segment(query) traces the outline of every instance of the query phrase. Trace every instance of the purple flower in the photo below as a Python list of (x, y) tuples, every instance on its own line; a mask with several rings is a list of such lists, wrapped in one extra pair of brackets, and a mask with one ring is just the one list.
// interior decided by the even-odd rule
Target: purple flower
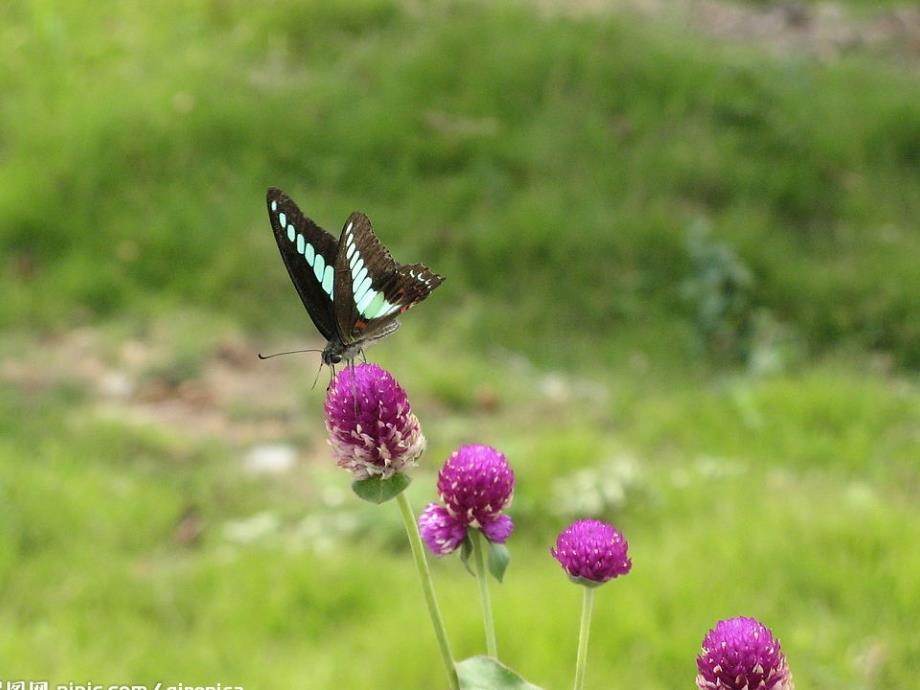
[(719, 621), (703, 640), (701, 652), (697, 659), (698, 674), (696, 680), (698, 690), (793, 690), (794, 684), (779, 642), (768, 628), (754, 618), (738, 617), (732, 619)]
[(483, 445), (466, 445), (454, 452), (446, 462), (439, 473), (437, 484), (439, 494), (446, 505), (430, 504), (418, 520), (422, 536), (432, 552), (442, 555), (455, 551), (463, 541), (469, 528), (479, 528), (491, 543), (503, 544), (513, 532), (513, 523), (510, 517), (500, 512), (511, 503), (514, 485), (514, 474), (502, 453), (491, 447)]
[(339, 466), (349, 470), (359, 480), (374, 477), (387, 478), (412, 466), (424, 450), (425, 442), (418, 420), (412, 412), (407, 396), (391, 374), (374, 364), (362, 364), (343, 369), (335, 378), (327, 392), (325, 404), (326, 423), (330, 444)]
[(589, 586), (595, 586), (629, 572), (632, 564), (628, 556), (628, 544), (624, 537), (611, 525), (597, 520), (586, 519), (574, 522), (557, 537), (556, 544), (551, 550), (551, 554), (562, 566), (572, 580)]
[(494, 522), (511, 500), (514, 486), (514, 474), (502, 453), (492, 447), (484, 445), (465, 445), (454, 452), (441, 469), (437, 482), (438, 492), (451, 514), (464, 524), (476, 527), (483, 527)]
[(445, 507), (435, 503), (430, 503), (418, 518), (418, 523), (422, 538), (432, 552), (438, 555), (446, 555), (456, 550), (463, 541), (466, 534), (466, 527), (449, 513)]
[(514, 525), (511, 518), (503, 513), (490, 520), (481, 524), (481, 529), (483, 533), (490, 542), (501, 544), (505, 543), (512, 533)]

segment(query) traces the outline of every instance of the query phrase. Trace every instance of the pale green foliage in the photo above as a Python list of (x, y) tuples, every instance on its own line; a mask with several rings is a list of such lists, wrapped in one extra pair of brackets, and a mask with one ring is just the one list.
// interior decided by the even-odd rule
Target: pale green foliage
[[(233, 425), (211, 434), (189, 426), (217, 368), (237, 382), (252, 377), (258, 348), (299, 344), (311, 331), (271, 240), (262, 198), (268, 184), (284, 186), (325, 226), (335, 230), (354, 207), (366, 211), (398, 259), (427, 262), (449, 279), (391, 339), (370, 352), (405, 385), (431, 444), (406, 494), (417, 509), (432, 498), (435, 469), (458, 444), (476, 439), (503, 448), (516, 471), (514, 562), (493, 598), (502, 658), (543, 688), (570, 684), (579, 594), (549, 558), (548, 547), (573, 505), (560, 501), (560, 486), (590, 486), (590, 509), (613, 518), (629, 539), (634, 571), (596, 595), (589, 686), (659, 690), (691, 686), (697, 645), (716, 619), (742, 614), (758, 616), (779, 635), (801, 688), (900, 688), (917, 672), (920, 387), (905, 365), (920, 363), (920, 168), (920, 112), (915, 75), (858, 57), (827, 64), (697, 40), (612, 16), (545, 19), (527, 5), (343, 1), (78, 3), (31, 0), (0, 6), (0, 322), (0, 648), (4, 677), (109, 682), (238, 683), (248, 688), (434, 688), (444, 683), (395, 506), (371, 506), (350, 495), (347, 475), (331, 467), (320, 416), (325, 374), (310, 392), (315, 360), (295, 360), (225, 412)], [(762, 308), (811, 359), (772, 366), (778, 332), (761, 365), (772, 376), (714, 372), (696, 353), (692, 310), (680, 299), (680, 285), (694, 271), (684, 243), (687, 223), (707, 217), (711, 238), (752, 274), (739, 314)], [(474, 581), (452, 561), (431, 564), (457, 659), (483, 652)], [(298, 451), (296, 468), (284, 476), (250, 476), (240, 462), (254, 436), (280, 427)], [(91, 346), (62, 350), (59, 342), (97, 329)], [(157, 349), (136, 371), (129, 366), (137, 344)], [(611, 473), (610, 459), (635, 458), (636, 473)], [(138, 386), (134, 398), (110, 399), (126, 383)], [(283, 359), (256, 371), (278, 372)]]

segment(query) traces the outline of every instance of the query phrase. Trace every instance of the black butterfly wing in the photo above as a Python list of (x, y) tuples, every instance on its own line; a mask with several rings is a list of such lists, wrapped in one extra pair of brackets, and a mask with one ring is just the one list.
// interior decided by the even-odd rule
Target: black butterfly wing
[(356, 212), (351, 214), (344, 227), (339, 242), (341, 250), (337, 258), (335, 316), (340, 336), (345, 344), (382, 338), (399, 326), (395, 321), (397, 316), (426, 298), (445, 279), (420, 264), (400, 266), (375, 235), (369, 220), (364, 214)]
[(314, 325), (328, 341), (338, 338), (334, 308), (335, 264), (338, 244), (333, 236), (303, 215), (295, 203), (283, 192), (275, 187), (267, 190), (267, 206), (274, 235), (289, 275)]

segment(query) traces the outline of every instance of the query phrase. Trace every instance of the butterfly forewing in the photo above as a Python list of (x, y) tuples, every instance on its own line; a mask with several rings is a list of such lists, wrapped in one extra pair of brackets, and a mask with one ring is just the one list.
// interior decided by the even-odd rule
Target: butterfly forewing
[(374, 234), (370, 221), (365, 215), (357, 212), (350, 216), (343, 229), (339, 243), (340, 249), (336, 264), (336, 283), (335, 318), (343, 343), (380, 338), (396, 329), (396, 316), (425, 299), (444, 279), (420, 264), (400, 266)]
[(291, 279), (313, 323), (327, 340), (337, 339), (338, 335), (334, 305), (335, 297), (337, 243), (334, 237), (303, 215), (295, 203), (281, 190), (271, 187), (267, 193), (267, 206), (276, 241)]

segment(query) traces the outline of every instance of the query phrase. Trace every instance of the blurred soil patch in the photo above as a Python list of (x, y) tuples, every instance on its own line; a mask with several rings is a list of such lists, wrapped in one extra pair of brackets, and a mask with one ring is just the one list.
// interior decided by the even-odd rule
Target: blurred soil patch
[[(257, 360), (257, 346), (237, 336), (218, 337), (191, 354), (175, 350), (161, 338), (149, 339), (130, 338), (114, 343), (100, 331), (92, 328), (81, 328), (33, 342), (24, 354), (5, 357), (0, 364), (0, 385), (17, 387), (24, 395), (63, 386), (76, 390), (99, 414), (155, 426), (185, 435), (213, 437), (239, 446), (288, 438), (296, 432), (297, 420), (303, 418), (301, 392), (310, 387), (315, 371), (296, 358), (268, 363)], [(316, 385), (325, 386), (325, 378)]]
[(863, 54), (913, 63), (920, 60), (920, 8), (906, 4), (892, 7), (854, 8), (831, 2), (814, 3), (788, 2), (737, 3), (719, 0), (534, 0), (541, 9), (550, 14), (587, 15), (608, 12), (624, 13), (648, 20), (682, 26), (716, 39), (759, 46), (779, 55), (804, 55), (831, 62), (846, 55)]

